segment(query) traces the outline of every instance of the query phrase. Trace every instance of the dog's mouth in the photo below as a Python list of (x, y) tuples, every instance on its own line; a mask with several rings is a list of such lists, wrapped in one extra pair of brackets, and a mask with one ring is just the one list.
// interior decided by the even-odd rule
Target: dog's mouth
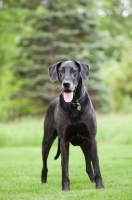
[(70, 102), (72, 101), (73, 97), (73, 91), (71, 91), (65, 90), (67, 91), (63, 91), (63, 95), (65, 102), (69, 103)]

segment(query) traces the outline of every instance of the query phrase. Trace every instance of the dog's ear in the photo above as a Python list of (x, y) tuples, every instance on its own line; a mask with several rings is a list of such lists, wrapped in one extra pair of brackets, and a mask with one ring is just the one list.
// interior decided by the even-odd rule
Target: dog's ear
[(51, 82), (55, 82), (57, 77), (57, 69), (62, 62), (63, 61), (60, 61), (56, 63), (50, 66), (49, 65), (48, 72), (48, 73), (50, 77)]
[(86, 64), (83, 63), (79, 61), (75, 61), (75, 62), (79, 67), (81, 76), (83, 80), (87, 79), (90, 71), (90, 67)]

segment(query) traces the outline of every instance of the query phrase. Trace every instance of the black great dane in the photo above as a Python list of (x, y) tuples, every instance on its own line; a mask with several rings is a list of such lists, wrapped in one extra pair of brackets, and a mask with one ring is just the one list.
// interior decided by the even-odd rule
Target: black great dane
[(79, 61), (59, 61), (58, 63), (54, 64), (49, 67), (49, 75), (52, 82), (56, 81), (57, 77), (61, 85), (62, 92), (59, 97), (53, 100), (50, 104), (45, 118), (44, 127), (44, 136), (42, 144), (42, 153), (43, 165), (41, 179), (42, 183), (46, 183), (48, 170), (47, 165), (47, 160), (49, 153), (51, 147), (57, 136), (58, 138), (58, 150), (55, 159), (57, 159), (61, 153), (62, 178), (62, 190), (70, 190), (70, 184), (68, 171), (69, 155), (69, 143), (75, 146), (77, 145), (81, 147), (85, 158), (86, 164), (86, 171), (91, 181), (91, 182), (95, 182), (97, 189), (104, 188), (100, 171), (96, 140), (95, 140), (97, 128), (96, 123), (96, 119), (94, 109), (89, 96), (83, 85), (82, 80), (88, 79), (89, 71), (89, 66)]

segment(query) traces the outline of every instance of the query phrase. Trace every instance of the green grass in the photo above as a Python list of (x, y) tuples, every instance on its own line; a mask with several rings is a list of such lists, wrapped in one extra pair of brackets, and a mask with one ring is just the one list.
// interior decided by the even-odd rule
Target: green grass
[(114, 144), (132, 144), (132, 114), (124, 115), (108, 114), (110, 115), (97, 115), (98, 129), (97, 140), (100, 141), (105, 142), (109, 144), (111, 143)]
[(70, 146), (70, 164), (69, 169), (71, 185), (71, 190), (67, 192), (61, 191), (61, 173), (60, 158), (56, 161), (53, 160), (56, 150), (56, 146), (53, 146), (51, 150), (48, 162), (49, 170), (48, 182), (45, 186), (40, 184), (40, 176), (42, 164), (41, 159), (41, 149), (37, 147), (23, 147), (1, 148), (0, 151), (0, 199), (3, 200), (45, 200), (71, 200), (75, 199), (80, 200), (87, 200), (85, 199), (94, 200), (132, 200), (132, 153), (130, 145), (103, 145), (99, 144), (99, 151), (100, 163), (103, 179), (105, 185), (105, 189), (97, 190), (95, 189), (95, 185), (90, 182), (85, 171), (85, 165), (83, 155), (79, 147)]
[(13, 121), (6, 123), (1, 122), (0, 125), (0, 146), (4, 147), (7, 146), (40, 146), (42, 141), (43, 133), (43, 125), (44, 119), (42, 118), (24, 118), (24, 119)]
[[(42, 118), (27, 118), (19, 121), (14, 121), (6, 123), (0, 123), (0, 145), (1, 147), (10, 146), (40, 146), (42, 140), (43, 134), (43, 123), (44, 119)], [(97, 140), (100, 142), (111, 144), (132, 144), (132, 115), (118, 115), (112, 114), (110, 115), (97, 115), (98, 129)]]
[(95, 189), (95, 185), (90, 182), (85, 171), (85, 163), (83, 155), (79, 147), (70, 146), (70, 161), (69, 170), (71, 185), (71, 190), (67, 192), (61, 191), (61, 167), (60, 158), (56, 161), (53, 159), (56, 153), (57, 148), (56, 141), (51, 150), (48, 162), (49, 170), (48, 182), (45, 186), (40, 184), (40, 177), (42, 165), (41, 154), (41, 145), (43, 134), (43, 118), (28, 118), (6, 123), (0, 123), (0, 196), (0, 200), (43, 200), (75, 200), (73, 199), (82, 200), (90, 199), (89, 200), (132, 200), (132, 121), (132, 115), (118, 115), (112, 114), (110, 115), (97, 115), (98, 127), (98, 133), (97, 137), (101, 170), (105, 187), (105, 189), (97, 190)]

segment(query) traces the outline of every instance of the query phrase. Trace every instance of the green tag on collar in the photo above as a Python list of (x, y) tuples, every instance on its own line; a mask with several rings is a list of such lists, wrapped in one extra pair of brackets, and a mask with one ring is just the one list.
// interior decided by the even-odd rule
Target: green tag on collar
[(81, 111), (81, 105), (80, 104), (77, 106), (77, 110), (80, 111)]

